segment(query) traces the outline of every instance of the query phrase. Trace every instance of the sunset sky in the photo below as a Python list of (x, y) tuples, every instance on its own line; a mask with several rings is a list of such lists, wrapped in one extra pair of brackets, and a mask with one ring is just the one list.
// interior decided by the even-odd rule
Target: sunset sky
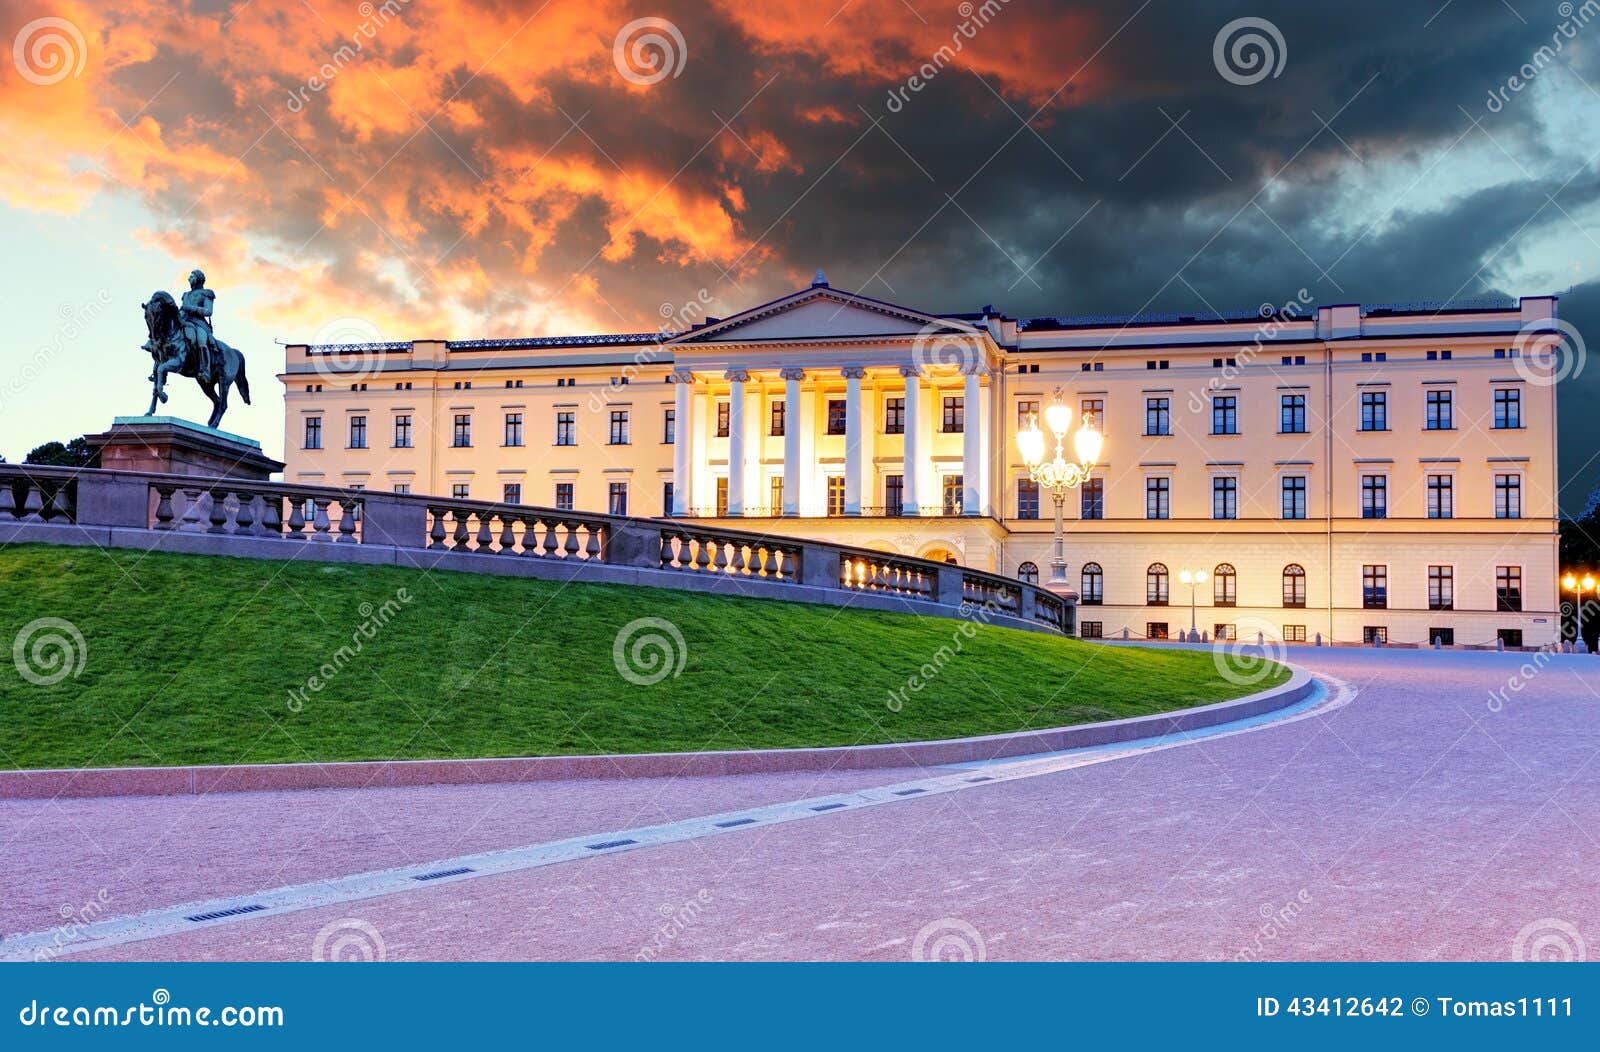
[[(1253, 307), (1308, 291), (1317, 304), (1559, 293), (1562, 316), (1600, 335), (1600, 6), (1526, 0), (1306, 3), (956, 3), (945, 0), (714, 0), (487, 2), (299, 0), (0, 0), (0, 27), (13, 49), (0, 64), (0, 226), (8, 323), (0, 382), (0, 454), (17, 461), (37, 442), (98, 430), (147, 401), (140, 302), (200, 265), (217, 293), (216, 332), (247, 355), (257, 404), (232, 410), (225, 426), (282, 449), (281, 342), (646, 331), (697, 297), (724, 315), (805, 284), (822, 265), (836, 286), (938, 312), (995, 307), (1017, 316)], [(1562, 390), (1563, 505), (1574, 511), (1600, 473), (1600, 361), (1568, 380)], [(1281, 40), (1259, 77), (1212, 48), (1225, 24), (1245, 16), (1268, 20)], [(207, 405), (191, 381), (178, 383), (170, 412), (200, 417)]]

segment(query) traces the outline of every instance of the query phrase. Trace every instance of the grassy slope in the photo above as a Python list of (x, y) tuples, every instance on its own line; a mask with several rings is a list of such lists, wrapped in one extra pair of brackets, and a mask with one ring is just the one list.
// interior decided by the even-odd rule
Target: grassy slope
[[(0, 645), (37, 617), (66, 617), (84, 634), (88, 656), (80, 676), (49, 687), (29, 684), (0, 655), (0, 764), (10, 767), (93, 766), (520, 755), (856, 744), (952, 737), (1116, 718), (1211, 702), (1249, 692), (1220, 680), (1207, 653), (1118, 648), (982, 626), (968, 639), (951, 620), (640, 589), (385, 569), (24, 546), (0, 549)], [(664, 617), (681, 629), (688, 657), (680, 676), (646, 687), (624, 681), (612, 659), (619, 628), (642, 616)], [(414, 597), (327, 686), (292, 712), (289, 696), (351, 639), (364, 606), (391, 600), (402, 587)], [(941, 647), (961, 650), (896, 712), (886, 703)]]

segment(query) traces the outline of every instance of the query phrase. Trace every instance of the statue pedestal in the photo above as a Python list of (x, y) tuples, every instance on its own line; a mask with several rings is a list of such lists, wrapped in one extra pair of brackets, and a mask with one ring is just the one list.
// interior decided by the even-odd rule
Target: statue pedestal
[(267, 481), (285, 465), (264, 455), (258, 441), (173, 417), (157, 416), (114, 417), (111, 429), (102, 434), (86, 436), (89, 444), (99, 450), (102, 469)]

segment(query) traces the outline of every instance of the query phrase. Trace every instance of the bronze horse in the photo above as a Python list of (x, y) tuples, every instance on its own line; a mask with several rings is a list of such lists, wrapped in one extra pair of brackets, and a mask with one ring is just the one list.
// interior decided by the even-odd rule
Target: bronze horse
[(157, 291), (143, 307), (149, 338), (144, 347), (153, 357), (155, 366), (150, 378), (153, 384), (152, 400), (146, 415), (154, 415), (157, 404), (166, 402), (165, 380), (169, 372), (196, 379), (201, 389), (214, 405), (207, 426), (214, 428), (218, 426), (228, 406), (228, 389), (236, 385), (246, 405), (251, 404), (244, 357), (240, 352), (213, 336), (218, 358), (216, 376), (202, 375), (200, 352), (185, 337), (178, 307), (172, 296), (165, 291)]

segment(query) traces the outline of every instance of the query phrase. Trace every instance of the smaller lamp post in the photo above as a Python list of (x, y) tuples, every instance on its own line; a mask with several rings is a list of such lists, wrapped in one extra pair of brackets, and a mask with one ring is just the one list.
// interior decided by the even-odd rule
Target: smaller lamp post
[(1095, 428), (1092, 414), (1084, 414), (1080, 427), (1073, 439), (1077, 463), (1068, 462), (1064, 455), (1064, 446), (1071, 420), (1072, 410), (1066, 405), (1061, 388), (1056, 388), (1052, 403), (1045, 409), (1045, 421), (1055, 439), (1054, 456), (1046, 460), (1047, 441), (1035, 414), (1030, 416), (1026, 426), (1017, 435), (1020, 453), (1033, 481), (1051, 492), (1054, 500), (1054, 553), (1047, 588), (1058, 593), (1072, 591), (1067, 579), (1064, 547), (1064, 506), (1066, 490), (1079, 486), (1090, 477), (1101, 450), (1103, 438)]
[(1577, 637), (1575, 649), (1577, 653), (1588, 653), (1587, 646), (1584, 638), (1582, 614), (1583, 596), (1585, 592), (1595, 592), (1597, 583), (1595, 577), (1586, 574), (1581, 580), (1569, 573), (1562, 580), (1563, 586), (1575, 595), (1574, 609), (1576, 621)]
[(1179, 578), (1180, 582), (1189, 586), (1190, 590), (1191, 624), (1189, 642), (1198, 642), (1199, 638), (1196, 625), (1196, 586), (1205, 583), (1209, 577), (1204, 569), (1192, 571), (1186, 570), (1180, 571)]

